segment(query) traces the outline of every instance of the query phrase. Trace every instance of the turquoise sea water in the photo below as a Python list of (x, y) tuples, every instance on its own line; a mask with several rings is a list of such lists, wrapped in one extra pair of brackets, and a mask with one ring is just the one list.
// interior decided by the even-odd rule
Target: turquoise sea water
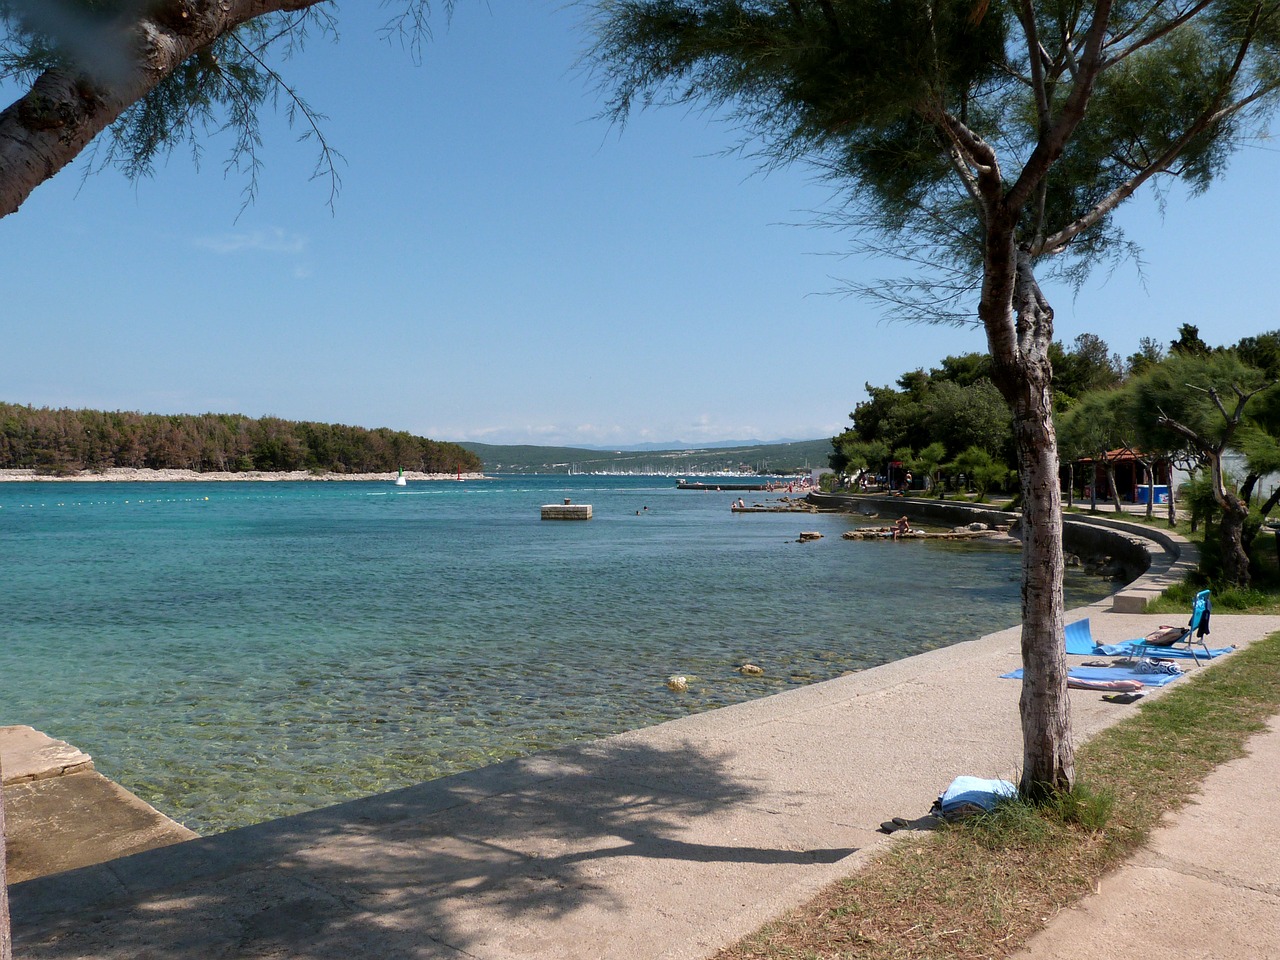
[[(0, 724), (26, 723), (91, 752), (100, 770), (200, 833), (214, 832), (464, 770), (578, 739), (599, 737), (865, 668), (1012, 625), (1018, 618), (1018, 559), (1015, 551), (982, 543), (843, 541), (839, 535), (856, 521), (842, 515), (731, 514), (732, 494), (677, 491), (673, 479), (559, 476), (393, 486), (389, 483), (0, 484), (0, 534), (5, 593), (0, 639)], [(594, 505), (590, 522), (542, 522), (538, 506), (565, 498)], [(1068, 603), (1086, 603), (1109, 592), (1102, 581), (1074, 577), (1068, 584)], [(764, 678), (744, 678), (734, 669), (747, 659), (765, 668)], [(689, 693), (675, 694), (664, 685), (672, 673), (689, 677)], [(820, 530), (823, 541), (795, 543), (801, 530)]]

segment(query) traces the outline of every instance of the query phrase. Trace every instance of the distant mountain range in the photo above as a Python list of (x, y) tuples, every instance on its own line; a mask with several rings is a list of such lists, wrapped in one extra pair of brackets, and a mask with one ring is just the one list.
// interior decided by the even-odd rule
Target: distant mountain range
[(682, 441), (652, 442), (624, 445), (604, 445), (584, 444), (579, 449), (604, 451), (631, 452), (645, 451), (664, 452), (676, 450), (738, 448), (785, 445), (812, 442), (790, 438), (784, 438), (771, 441), (763, 441), (758, 439), (744, 440), (715, 441), (699, 443), (693, 443)]
[(528, 445), (494, 445), (461, 441), (458, 445), (482, 458), (485, 471), (495, 473), (646, 473), (703, 475), (731, 471), (783, 474), (799, 473), (826, 466), (832, 450), (830, 438), (817, 440), (785, 441), (765, 444), (749, 442), (738, 444), (728, 442), (666, 447), (639, 445), (627, 447), (552, 447)]

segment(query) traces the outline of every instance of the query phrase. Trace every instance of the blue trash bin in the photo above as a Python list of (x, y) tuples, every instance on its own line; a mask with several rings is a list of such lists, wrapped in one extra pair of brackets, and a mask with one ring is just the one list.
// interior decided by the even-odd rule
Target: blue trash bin
[(1169, 500), (1169, 485), (1158, 485), (1153, 486), (1143, 485), (1135, 487), (1133, 502), (1140, 504), (1147, 503), (1149, 491), (1151, 493), (1155, 504), (1167, 504)]

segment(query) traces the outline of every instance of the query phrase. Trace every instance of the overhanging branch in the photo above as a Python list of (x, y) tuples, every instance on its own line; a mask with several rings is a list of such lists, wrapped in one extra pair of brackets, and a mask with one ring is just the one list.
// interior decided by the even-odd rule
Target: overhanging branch
[(59, 172), (80, 154), (87, 144), (194, 53), (244, 23), (267, 14), (304, 10), (324, 0), (160, 0), (142, 7), (145, 12), (100, 28), (102, 44), (114, 44), (126, 55), (108, 75), (84, 66), (48, 69), (35, 80), (26, 94), (0, 113), (0, 218), (16, 211), (36, 187)]

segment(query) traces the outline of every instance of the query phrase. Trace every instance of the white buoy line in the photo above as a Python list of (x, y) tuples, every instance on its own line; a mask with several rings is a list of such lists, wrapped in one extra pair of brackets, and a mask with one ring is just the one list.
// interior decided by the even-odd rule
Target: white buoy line
[[(13, 504), (10, 508), (23, 508), (34, 509), (56, 507), (77, 507), (110, 506), (175, 503), (197, 503), (209, 501), (211, 497), (202, 497), (172, 498), (154, 498), (148, 499), (132, 498), (125, 500), (73, 501), (43, 502), (34, 502)], [(0, 504), (0, 509), (4, 509), (4, 505)]]

